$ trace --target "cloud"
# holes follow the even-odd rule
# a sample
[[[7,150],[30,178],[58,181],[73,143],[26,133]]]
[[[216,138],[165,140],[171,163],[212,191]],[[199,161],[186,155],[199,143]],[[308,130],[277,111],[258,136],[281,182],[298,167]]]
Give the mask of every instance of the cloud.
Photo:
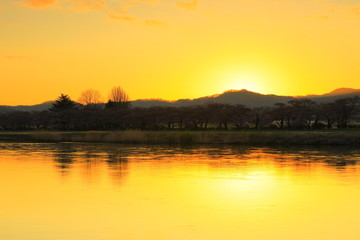
[[[129,1],[122,1],[121,4],[124,8],[134,7],[139,5],[140,4],[135,2]]]
[[[39,8],[43,8],[54,4],[57,3],[57,0],[26,0],[21,3],[23,4],[30,7]]]
[[[105,0],[24,0],[20,3],[22,4],[30,7],[37,8],[42,8],[47,7],[51,5],[56,5],[61,6],[65,3],[70,3],[71,5],[69,8],[76,10],[95,10],[104,8],[106,4],[105,5]],[[66,8],[68,7],[63,7]]]
[[[109,18],[114,20],[129,21],[133,21],[151,26],[162,26],[167,23],[155,20],[149,20],[139,19],[133,16],[129,13],[128,9],[132,8],[136,8],[146,4],[158,4],[159,0],[22,0],[21,4],[35,8],[42,8],[47,7],[52,5],[60,9],[81,10],[93,10],[91,11],[99,10],[103,11]],[[195,4],[194,3],[183,3],[186,4]],[[193,1],[197,4],[197,0]]]
[[[118,20],[131,21],[135,20],[135,18],[128,16],[114,15],[116,14],[110,13],[109,12],[108,17],[115,20]]]
[[[106,4],[104,0],[91,1],[79,0],[64,0],[73,4],[74,4],[71,8],[75,10],[95,10],[104,9],[106,6]]]
[[[136,19],[135,18],[125,15],[116,15],[112,13],[110,13],[108,14],[109,18],[116,20],[128,21],[132,21]]]
[[[133,0],[133,2],[138,2],[142,3],[140,2],[145,3],[149,3],[154,4],[159,2],[156,0]]]
[[[145,20],[138,18],[134,17],[130,14],[129,13],[128,9],[131,8],[136,7],[143,3],[150,4],[158,3],[157,2],[157,0],[131,0],[127,1],[121,1],[121,7],[113,7],[109,8],[109,10],[108,17],[115,20],[130,21],[132,21],[141,24],[145,24],[151,26],[162,26],[166,24],[165,22],[154,20]]]
[[[112,18],[110,19],[119,20],[130,21],[137,20],[133,17],[129,16],[128,12],[127,12],[126,8],[117,7],[113,7],[111,12],[108,13],[108,17]]]
[[[191,10],[193,10],[197,8],[199,3],[199,1],[197,0],[190,0],[192,1],[182,2],[176,2],[176,5],[180,8]]]

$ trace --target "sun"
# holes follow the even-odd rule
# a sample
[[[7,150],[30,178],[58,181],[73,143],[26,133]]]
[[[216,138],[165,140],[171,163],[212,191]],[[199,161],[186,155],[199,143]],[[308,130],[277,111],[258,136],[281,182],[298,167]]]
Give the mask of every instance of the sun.
[[[264,77],[258,72],[246,71],[242,71],[240,72],[236,72],[228,74],[225,78],[224,85],[224,87],[228,90],[232,89],[237,90],[245,89],[251,91],[256,92],[260,92],[264,91],[264,86],[266,81]]]
[[[281,89],[282,91],[283,85],[281,82],[283,78],[271,65],[259,64],[231,64],[227,63],[229,66],[220,66],[217,68],[212,69],[206,77],[209,83],[208,88],[210,94],[214,92],[219,93],[225,92],[231,90],[241,90],[245,89],[249,91],[258,93],[263,94],[274,94],[274,91]]]
[[[256,76],[250,75],[246,75],[242,76],[237,76],[233,78],[229,79],[229,87],[231,87],[237,89],[245,89],[251,91],[257,92],[261,91],[261,87],[259,85],[259,80]]]

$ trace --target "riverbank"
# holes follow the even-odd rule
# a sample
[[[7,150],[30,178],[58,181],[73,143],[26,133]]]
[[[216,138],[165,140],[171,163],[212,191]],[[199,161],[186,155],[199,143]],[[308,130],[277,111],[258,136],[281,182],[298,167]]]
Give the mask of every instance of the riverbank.
[[[222,132],[208,131],[138,131],[93,131],[77,132],[55,131],[41,131],[19,132],[0,132],[0,142],[90,142],[113,143],[150,144],[228,144],[251,145],[354,145],[360,145],[360,130],[335,130],[333,131],[237,131]]]

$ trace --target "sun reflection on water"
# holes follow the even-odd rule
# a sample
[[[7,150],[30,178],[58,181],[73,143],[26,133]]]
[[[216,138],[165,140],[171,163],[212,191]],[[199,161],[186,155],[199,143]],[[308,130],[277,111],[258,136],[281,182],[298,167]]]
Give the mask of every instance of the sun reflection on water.
[[[0,186],[2,193],[0,200],[0,239],[77,239],[81,240],[116,239],[156,240],[199,239],[213,240],[224,239],[302,239],[343,239],[352,240],[359,239],[358,224],[360,194],[359,149],[322,149],[231,147],[206,147],[128,146],[112,144],[9,144],[1,143],[0,148]]]

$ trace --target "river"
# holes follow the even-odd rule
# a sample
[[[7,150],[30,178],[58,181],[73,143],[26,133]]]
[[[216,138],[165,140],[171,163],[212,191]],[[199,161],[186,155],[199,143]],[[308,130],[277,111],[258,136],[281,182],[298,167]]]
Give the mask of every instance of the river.
[[[9,240],[186,240],[231,240],[235,239],[254,240],[356,240],[360,239],[359,221],[360,215],[360,150],[355,148],[325,147],[319,148],[303,147],[281,148],[244,146],[240,147],[208,146],[181,147],[177,146],[63,143],[0,143],[0,239]]]

